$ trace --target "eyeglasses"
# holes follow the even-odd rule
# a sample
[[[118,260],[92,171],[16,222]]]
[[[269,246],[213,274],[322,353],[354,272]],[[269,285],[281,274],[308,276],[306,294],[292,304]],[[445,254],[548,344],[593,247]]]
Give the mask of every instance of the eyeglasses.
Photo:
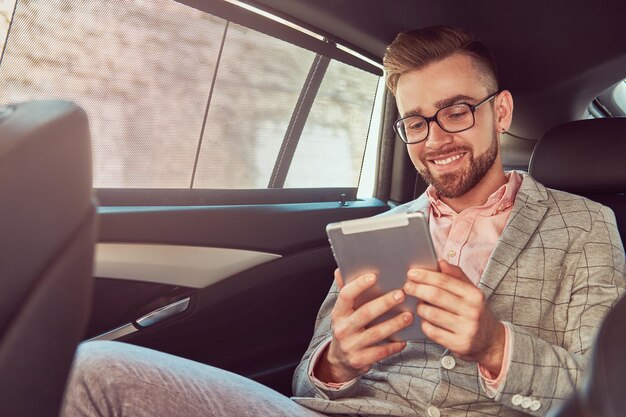
[[[436,122],[441,129],[449,133],[458,133],[472,128],[475,124],[475,118],[474,114],[477,109],[484,104],[495,98],[498,93],[497,91],[476,104],[472,105],[465,103],[456,104],[441,108],[431,117],[427,117],[416,115],[405,117],[396,121],[393,126],[394,130],[405,144],[413,144],[421,142],[427,139],[429,134],[431,122]]]

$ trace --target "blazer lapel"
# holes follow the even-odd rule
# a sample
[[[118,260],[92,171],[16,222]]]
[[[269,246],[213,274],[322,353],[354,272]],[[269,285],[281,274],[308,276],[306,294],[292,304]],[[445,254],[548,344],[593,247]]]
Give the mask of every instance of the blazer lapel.
[[[487,299],[489,298],[506,274],[514,265],[518,257],[538,227],[546,213],[548,207],[541,202],[549,197],[546,189],[526,174],[523,174],[523,181],[517,193],[513,209],[501,236],[496,245],[478,285],[483,291]]]

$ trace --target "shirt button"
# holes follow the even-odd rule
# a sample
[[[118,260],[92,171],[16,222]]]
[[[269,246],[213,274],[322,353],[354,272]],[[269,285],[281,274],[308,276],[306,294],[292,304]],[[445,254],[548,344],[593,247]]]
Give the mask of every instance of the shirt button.
[[[522,402],[524,398],[521,395],[517,394],[512,397],[511,401],[514,406],[519,406]]]
[[[441,415],[440,411],[437,407],[431,406],[430,405],[427,409],[427,413],[429,417],[440,417]]]
[[[454,368],[456,364],[456,362],[453,356],[447,355],[441,359],[441,363],[444,368],[450,370]]]
[[[527,409],[531,406],[533,400],[532,399],[528,397],[524,397],[522,402],[521,405],[522,408]]]
[[[532,411],[536,411],[540,409],[541,407],[541,403],[537,400],[535,400],[531,402],[529,409]]]
[[[451,258],[455,256],[456,254],[457,253],[453,250],[450,250],[448,253],[448,257]]]

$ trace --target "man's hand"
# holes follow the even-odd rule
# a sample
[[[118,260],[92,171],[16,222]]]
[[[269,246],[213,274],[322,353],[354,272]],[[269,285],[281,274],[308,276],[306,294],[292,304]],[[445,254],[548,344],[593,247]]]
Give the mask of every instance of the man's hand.
[[[335,272],[335,279],[340,290],[336,303],[331,314],[331,326],[333,338],[330,344],[317,363],[314,372],[315,376],[321,381],[338,383],[347,382],[358,376],[367,373],[374,363],[399,352],[406,346],[406,342],[397,342],[379,343],[399,330],[409,325],[413,320],[413,315],[409,313],[402,313],[395,317],[382,323],[366,328],[369,323],[404,300],[406,294],[401,290],[395,290],[360,306],[356,308],[355,303],[358,296],[375,284],[377,277],[372,274],[362,276],[345,285],[338,268]]]
[[[484,295],[457,266],[451,265],[444,261],[439,261],[440,273],[418,269],[409,271],[407,283],[404,288],[406,294],[417,297],[420,301],[416,313],[422,320],[422,329],[425,335],[435,342],[445,347],[462,359],[476,362],[489,371],[495,379],[500,373],[504,352],[505,330],[503,324],[494,317],[486,302]]]

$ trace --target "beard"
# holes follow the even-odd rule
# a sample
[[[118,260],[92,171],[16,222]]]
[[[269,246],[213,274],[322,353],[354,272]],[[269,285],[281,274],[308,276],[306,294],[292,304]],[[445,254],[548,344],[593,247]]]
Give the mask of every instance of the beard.
[[[425,154],[419,158],[423,164],[423,168],[418,168],[418,172],[427,183],[433,186],[439,197],[448,198],[457,198],[462,196],[472,189],[482,180],[494,163],[498,155],[498,145],[497,134],[494,130],[492,141],[489,148],[483,153],[475,158],[471,148],[464,146],[457,146],[445,149],[444,153],[458,152],[456,151],[465,152],[469,159],[469,167],[455,172],[441,174],[437,177],[433,176],[429,168],[429,163],[425,157],[432,158],[434,154]]]

